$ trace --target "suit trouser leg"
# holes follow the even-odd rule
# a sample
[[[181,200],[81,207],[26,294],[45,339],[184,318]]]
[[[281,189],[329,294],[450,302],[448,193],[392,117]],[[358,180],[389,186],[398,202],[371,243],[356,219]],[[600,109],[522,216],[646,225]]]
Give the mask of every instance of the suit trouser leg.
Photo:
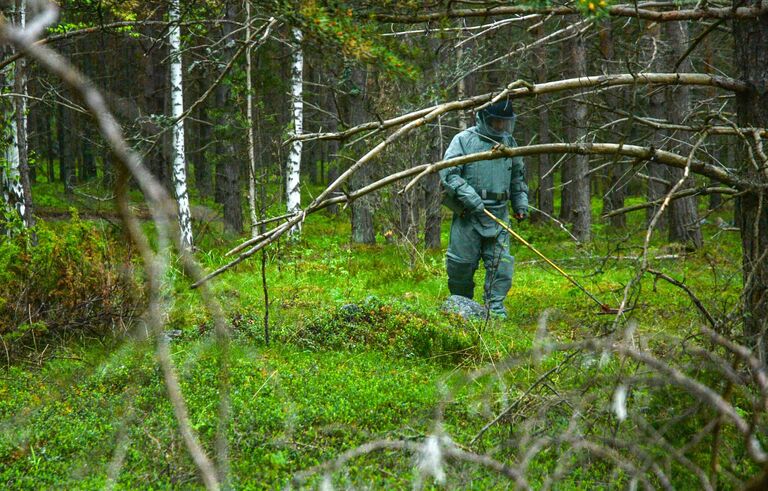
[[[484,289],[484,300],[490,311],[500,314],[506,314],[503,302],[511,287],[514,268],[514,259],[509,253],[509,234],[503,230],[498,236],[483,240],[481,253],[486,271]]]
[[[472,299],[474,292],[474,284],[473,277],[478,265],[481,249],[481,237],[474,229],[469,218],[463,218],[455,214],[451,226],[448,250],[446,256],[446,266],[449,290],[452,295],[459,295]]]

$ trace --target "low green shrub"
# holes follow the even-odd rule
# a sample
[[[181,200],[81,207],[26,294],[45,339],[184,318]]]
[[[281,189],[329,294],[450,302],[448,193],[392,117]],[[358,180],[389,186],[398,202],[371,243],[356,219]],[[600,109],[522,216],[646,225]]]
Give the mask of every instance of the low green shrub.
[[[43,348],[40,343],[56,338],[67,338],[76,333],[102,334],[122,330],[141,304],[142,295],[134,277],[130,252],[113,233],[99,229],[93,224],[82,221],[75,214],[71,221],[55,226],[42,222],[35,227],[36,245],[32,245],[31,232],[7,238],[0,243],[0,335],[7,355],[24,347]]]
[[[470,330],[452,325],[444,314],[420,312],[405,304],[385,302],[371,295],[359,304],[345,304],[324,312],[298,332],[295,342],[300,346],[314,350],[329,349],[375,349],[402,356],[430,358],[439,357],[447,361],[454,362],[475,354],[476,344]]]

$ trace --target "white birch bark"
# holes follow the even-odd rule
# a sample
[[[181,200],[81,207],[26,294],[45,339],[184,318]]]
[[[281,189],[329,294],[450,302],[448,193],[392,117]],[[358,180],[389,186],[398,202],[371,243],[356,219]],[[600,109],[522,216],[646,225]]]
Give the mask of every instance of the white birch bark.
[[[22,69],[21,72],[22,73],[20,82],[21,86],[21,96],[17,100],[17,105],[18,111],[20,111],[22,123],[24,127],[24,135],[28,135],[27,128],[27,110],[26,103],[27,91],[26,74],[23,68],[26,64],[25,58],[21,57],[17,62]],[[26,28],[26,12],[27,0],[19,0],[19,24],[22,30]],[[27,145],[26,138],[24,144]]]
[[[292,63],[291,92],[293,111],[293,133],[297,136],[303,133],[303,52],[301,47],[302,33],[300,29],[293,27],[292,32],[294,39],[294,49]],[[295,139],[292,143],[286,168],[286,199],[288,212],[297,212],[301,210],[300,195],[300,166],[302,151],[302,141]],[[298,224],[290,231],[290,236],[295,239],[300,235],[300,224]]]
[[[3,159],[0,176],[0,185],[3,202],[4,213],[11,213],[15,210],[22,219],[22,223],[26,226],[24,218],[26,209],[20,171],[20,158],[18,144],[18,130],[16,112],[24,109],[22,97],[15,97],[12,103],[2,103],[3,120],[2,135]],[[2,91],[14,92],[15,86],[16,63],[7,66],[0,78],[3,82]],[[23,28],[24,16],[20,15],[18,21]],[[22,4],[22,13],[24,9]]]
[[[246,0],[246,41],[248,45],[246,49],[246,84],[247,120],[249,164],[249,177],[248,200],[251,224],[251,236],[255,238],[258,234],[258,230],[256,224],[258,223],[255,199],[255,179],[256,163],[254,133],[253,96],[252,91],[253,87],[251,70],[252,66],[251,56],[252,52],[251,37],[251,18],[250,1]]]
[[[170,0],[169,13],[169,20],[171,24],[169,33],[170,57],[171,110],[174,123],[172,134],[173,160],[173,172],[172,176],[176,198],[178,203],[179,222],[182,248],[192,249],[193,243],[191,215],[187,185],[185,155],[184,122],[181,118],[184,111],[183,94],[182,59],[180,41],[180,15],[179,0]]]

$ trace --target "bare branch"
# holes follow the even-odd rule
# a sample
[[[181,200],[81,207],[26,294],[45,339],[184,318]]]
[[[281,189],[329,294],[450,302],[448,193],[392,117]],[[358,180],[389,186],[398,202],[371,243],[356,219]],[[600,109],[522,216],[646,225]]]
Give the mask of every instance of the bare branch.
[[[643,8],[643,4],[636,5],[615,5],[607,8],[608,14],[615,17],[626,17],[663,22],[690,20],[713,19],[756,18],[768,11],[764,6],[730,8],[732,7],[712,8],[708,7],[700,8],[660,11]],[[504,16],[537,14],[555,16],[562,16],[580,14],[577,9],[569,7],[535,7],[521,5],[517,6],[503,6],[487,8],[465,9],[449,9],[437,12],[416,15],[375,13],[370,15],[372,19],[383,22],[402,23],[415,23],[439,21],[443,19],[458,18]],[[645,4],[647,8],[654,4]]]
[[[736,92],[748,91],[748,84],[739,80],[726,77],[694,73],[640,73],[636,74],[619,74],[599,75],[567,79],[536,84],[513,82],[503,89],[511,99],[534,96],[569,90],[582,90],[590,88],[601,88],[628,85],[652,85],[656,84],[708,86]],[[366,131],[378,131],[408,123],[438,110],[445,112],[474,108],[490,102],[499,93],[487,93],[466,99],[440,104],[382,121],[365,123],[341,132],[333,133],[305,133],[295,138],[300,140],[331,139],[345,139],[355,134]],[[286,143],[294,140],[289,139]]]
[[[689,160],[675,153],[652,148],[623,144],[601,143],[553,143],[518,147],[510,147],[498,146],[489,151],[473,154],[450,160],[418,166],[390,175],[344,196],[328,197],[332,191],[332,186],[340,185],[342,177],[346,178],[359,168],[351,168],[334,183],[323,191],[308,207],[283,224],[256,238],[249,240],[233,249],[231,253],[240,251],[249,245],[256,244],[229,263],[222,266],[190,286],[194,288],[233,267],[274,241],[297,223],[304,220],[306,216],[333,204],[348,203],[365,195],[405,178],[413,176],[423,176],[441,169],[465,164],[481,160],[491,160],[507,157],[534,155],[545,153],[565,154],[570,153],[582,154],[623,155],[649,160],[671,166],[685,169]],[[751,183],[745,183],[721,168],[690,159],[690,170],[736,187],[751,187]],[[371,155],[379,153],[387,142],[382,142],[359,161],[358,164]],[[415,125],[423,124],[422,120]]]
[[[678,199],[689,196],[694,196],[712,194],[725,194],[736,195],[741,192],[731,188],[715,186],[709,186],[711,187],[696,188],[684,190],[673,194],[671,197],[672,200]],[[609,218],[613,216],[656,206],[664,201],[664,198],[651,201],[614,210],[600,216],[603,218]]]
[[[653,275],[657,278],[660,278],[681,289],[686,292],[699,310],[705,317],[712,327],[713,329],[717,329],[718,323],[710,313],[704,306],[700,299],[683,283],[659,271],[648,269],[647,272]]]
[[[51,73],[62,79],[83,101],[85,106],[96,121],[101,133],[121,165],[121,176],[117,185],[118,206],[130,235],[142,255],[147,273],[150,295],[147,319],[157,340],[157,353],[170,399],[184,442],[208,489],[219,489],[215,468],[200,444],[189,421],[187,410],[170,357],[167,344],[160,334],[163,325],[161,285],[165,263],[161,253],[155,255],[127,203],[127,172],[134,177],[150,203],[150,210],[158,227],[160,251],[167,249],[169,235],[175,239],[177,248],[180,246],[178,233],[174,234],[175,228],[170,226],[175,210],[173,203],[162,186],[149,172],[125,141],[120,127],[109,110],[100,92],[94,88],[91,82],[62,57],[48,48],[35,43],[30,33],[40,32],[42,24],[55,21],[58,10],[54,4],[48,4],[42,14],[29,24],[35,28],[31,31],[22,31],[14,28],[0,17],[0,37],[12,44]]]

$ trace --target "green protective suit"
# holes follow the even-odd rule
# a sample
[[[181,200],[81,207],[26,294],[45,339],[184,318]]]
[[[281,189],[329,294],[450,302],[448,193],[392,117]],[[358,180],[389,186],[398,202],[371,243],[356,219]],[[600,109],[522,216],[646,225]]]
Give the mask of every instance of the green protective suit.
[[[511,287],[514,259],[509,252],[509,234],[482,212],[486,208],[504,222],[509,222],[508,200],[515,214],[528,215],[528,189],[525,179],[525,167],[521,157],[478,161],[441,170],[440,177],[447,200],[452,201],[454,211],[446,260],[449,290],[452,294],[472,298],[474,293],[473,276],[482,257],[486,271],[484,289],[484,301],[491,313],[506,316],[503,301]],[[459,133],[452,140],[444,156],[446,160],[462,156],[490,150],[499,142],[509,146],[517,146],[511,135],[498,136],[487,126],[482,117],[478,116],[477,125]]]

